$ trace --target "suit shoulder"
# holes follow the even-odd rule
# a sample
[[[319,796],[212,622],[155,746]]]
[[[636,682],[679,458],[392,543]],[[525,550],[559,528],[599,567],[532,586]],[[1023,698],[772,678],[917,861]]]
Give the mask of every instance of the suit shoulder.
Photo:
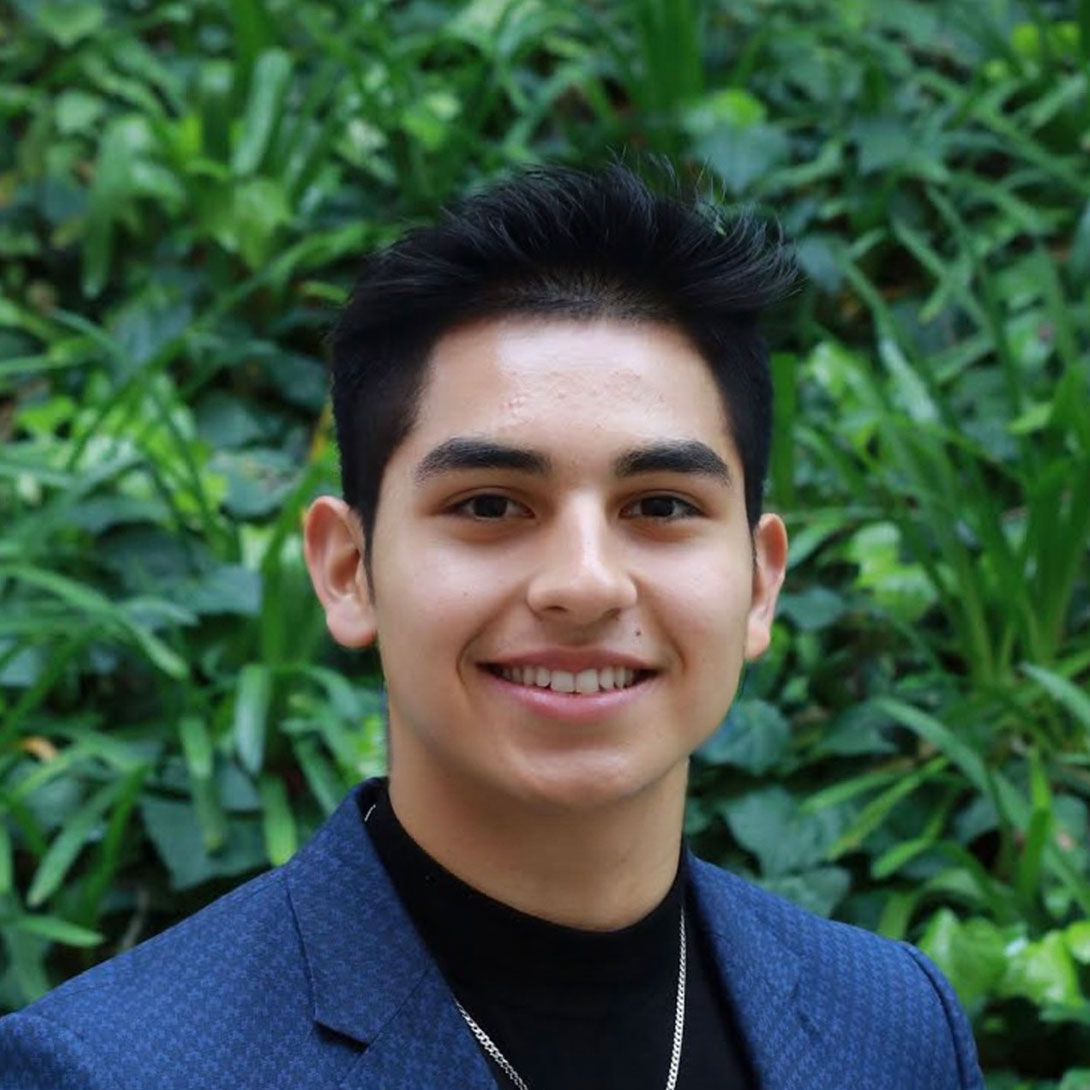
[[[834,1054],[858,1059],[862,1068],[915,1072],[917,1077],[904,1085],[977,1090],[982,1085],[969,1023],[953,991],[938,969],[917,948],[845,923],[825,919],[710,864],[696,862],[694,872],[705,891],[701,899],[708,926],[729,961],[732,949],[748,948],[758,971],[773,972],[760,967],[772,964],[782,980],[791,975],[791,993],[814,1034]]]
[[[277,933],[283,931],[290,918],[278,870],[254,878],[161,933],[67,981],[27,1009],[33,1013],[53,1018],[91,1004],[101,1013],[102,992],[107,992],[122,1003],[127,995],[140,1003],[144,992],[159,992],[176,982],[177,1000],[184,1000],[183,984],[191,978],[207,980],[231,972],[234,966],[250,962],[256,954],[263,961]]]
[[[837,975],[870,975],[885,967],[899,974],[908,972],[925,989],[926,982],[906,955],[907,945],[852,925],[822,917],[784,898],[712,864],[696,859],[695,867],[701,881],[715,888],[735,912],[741,910],[758,920],[778,940],[797,954],[803,963],[815,969],[830,969]],[[713,919],[708,922],[714,928],[717,922]]]
[[[82,1063],[111,1081],[87,1081],[79,1086],[133,1088],[155,1085],[162,1090],[225,1085],[278,1087],[307,1053],[307,1039],[314,1036],[309,981],[281,871],[273,871],[247,883],[163,933],[73,979],[1,1024],[9,1049],[32,1045],[38,1054],[65,1053],[72,1071]]]
[[[83,1039],[67,1028],[48,1021],[29,1011],[23,1011],[0,1019],[0,1071],[3,1075],[3,1090],[119,1090],[110,1075],[98,1061]]]

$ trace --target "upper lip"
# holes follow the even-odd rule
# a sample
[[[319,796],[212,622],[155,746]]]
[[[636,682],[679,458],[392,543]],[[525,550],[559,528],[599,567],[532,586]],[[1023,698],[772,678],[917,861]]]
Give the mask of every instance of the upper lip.
[[[600,649],[553,648],[524,653],[507,655],[486,661],[485,665],[503,667],[542,667],[552,670],[565,670],[573,672],[589,669],[604,669],[608,667],[620,667],[641,671],[649,671],[655,669],[649,663],[635,656],[623,652]]]

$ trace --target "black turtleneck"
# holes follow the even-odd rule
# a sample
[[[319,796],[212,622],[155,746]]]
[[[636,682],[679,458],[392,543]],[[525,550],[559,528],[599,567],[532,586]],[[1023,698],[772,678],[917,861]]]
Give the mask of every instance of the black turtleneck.
[[[384,790],[360,799],[370,837],[406,910],[461,1004],[493,1040],[531,1090],[665,1090],[674,1033],[680,947],[680,918],[685,911],[687,938],[685,1023],[677,1090],[755,1090],[757,1084],[749,1068],[689,891],[683,853],[676,878],[665,899],[642,920],[615,932],[592,932],[562,926],[519,912],[480,893],[445,870],[414,842],[401,825]],[[499,1087],[513,1085],[489,1057]]]

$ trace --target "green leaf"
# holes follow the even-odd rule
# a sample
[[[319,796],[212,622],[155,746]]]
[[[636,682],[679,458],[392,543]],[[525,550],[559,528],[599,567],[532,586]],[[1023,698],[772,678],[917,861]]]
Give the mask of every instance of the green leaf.
[[[785,898],[805,909],[823,917],[830,917],[851,888],[851,875],[846,869],[833,866],[812,868],[801,873],[762,879],[760,885],[772,893]]]
[[[1073,957],[1082,964],[1090,964],[1090,921],[1082,920],[1069,925],[1063,932],[1065,940]]]
[[[803,520],[790,520],[790,545],[788,559],[789,570],[801,565],[829,541],[843,531],[845,516],[838,511],[831,514],[819,515],[809,515]]]
[[[68,50],[79,41],[97,31],[104,24],[105,12],[101,5],[90,0],[49,0],[31,5],[34,20],[57,45]]]
[[[735,702],[720,728],[696,751],[699,758],[711,764],[736,766],[756,775],[762,774],[775,767],[782,759],[790,742],[790,727],[783,715],[772,705],[757,699],[743,699]]]
[[[408,104],[402,115],[401,122],[407,133],[427,151],[433,153],[439,151],[451,136],[456,118],[461,110],[461,104],[457,96],[447,91],[431,93],[419,101]]]
[[[215,449],[235,449],[244,447],[267,435],[267,427],[257,406],[249,404],[243,398],[231,396],[221,391],[212,391],[195,406],[194,412],[198,434]]]
[[[298,459],[284,451],[270,448],[249,448],[243,451],[220,450],[209,463],[209,469],[224,473],[229,487],[223,506],[229,514],[242,519],[254,519],[264,517],[278,510],[299,475]]]
[[[191,780],[192,801],[202,832],[204,846],[207,852],[214,853],[222,849],[228,836],[225,813],[220,802],[218,787],[213,780],[215,766],[215,755],[207,728],[203,720],[195,716],[185,716],[179,723],[183,752]]]
[[[243,768],[255,776],[263,765],[268,712],[272,695],[272,676],[269,668],[261,664],[248,664],[240,671],[236,693],[234,717],[234,735],[236,750]]]
[[[338,776],[332,765],[323,755],[317,742],[310,737],[296,743],[293,748],[297,759],[312,793],[326,815],[331,814],[342,800],[350,784]]]
[[[859,564],[857,585],[871,592],[878,603],[899,617],[910,622],[918,621],[937,599],[934,586],[920,565],[902,559],[903,547],[901,533],[896,524],[889,522],[879,522],[866,525],[854,534],[844,548],[845,559]]]
[[[719,808],[737,842],[756,856],[766,877],[775,877],[796,871],[803,871],[825,862],[827,852],[843,828],[844,816],[838,809],[828,808],[813,814],[801,812],[798,800],[783,787],[773,786],[745,793],[737,798],[720,803]]]
[[[844,600],[840,595],[821,586],[813,586],[802,592],[793,594],[785,593],[780,596],[778,607],[780,614],[792,620],[797,627],[804,631],[816,631],[830,626],[842,616],[846,609]]]
[[[0,818],[0,901],[11,892],[12,886],[13,871],[11,838],[7,828],[6,819]]]
[[[877,880],[884,881],[917,856],[933,847],[935,842],[933,837],[921,837],[897,843],[873,860],[871,867],[871,874]]]
[[[162,594],[198,615],[235,615],[255,618],[261,610],[262,578],[259,572],[239,564],[219,564],[210,569],[160,586]]]
[[[697,154],[706,161],[721,179],[732,194],[739,195],[745,193],[760,180],[766,178],[787,161],[790,153],[790,144],[786,134],[780,127],[764,124],[744,126],[721,126],[697,142]]]
[[[28,1003],[39,998],[50,990],[50,981],[45,969],[45,961],[50,948],[49,942],[39,935],[35,935],[12,927],[4,935],[5,945],[10,956],[12,969],[18,989]]]
[[[981,756],[968,741],[956,734],[937,718],[900,700],[887,697],[878,697],[874,701],[875,706],[940,750],[957,766],[975,788],[987,797],[993,795],[993,785],[1002,782],[990,774]],[[1019,813],[1014,816],[1016,820],[1026,815],[1025,803],[1011,792],[1006,790],[999,801],[1005,804],[1017,804]]]
[[[1049,401],[1039,401],[1029,405],[1021,415],[1010,421],[1007,427],[1010,434],[1020,436],[1032,434],[1043,431],[1051,425],[1053,416],[1053,403]]]
[[[767,121],[767,110],[763,103],[748,91],[740,88],[725,88],[707,95],[687,111],[684,123],[692,135],[700,136],[713,131],[721,125],[743,129]]]
[[[846,707],[821,734],[816,750],[816,754],[847,756],[890,754],[896,752],[896,747],[887,735],[890,724],[888,715],[878,710],[867,700]]]
[[[1072,279],[1076,284],[1085,285],[1090,279],[1090,200],[1084,207],[1077,223],[1072,240],[1068,258],[1068,265]]]
[[[197,779],[192,784],[192,803],[202,833],[204,848],[209,854],[216,854],[223,849],[228,837],[227,819],[221,802],[217,784],[211,780]]]
[[[876,118],[861,118],[852,125],[850,135],[857,146],[859,170],[862,175],[888,170],[903,165],[912,152],[914,144],[913,135],[908,129],[903,118],[892,116]]]
[[[237,176],[245,176],[254,173],[264,158],[283,110],[283,105],[292,75],[291,57],[281,49],[269,49],[260,54],[254,67],[245,111],[239,122],[239,137],[232,153],[231,170]]]
[[[27,895],[27,902],[32,908],[40,905],[57,890],[89,838],[100,826],[104,815],[123,789],[126,781],[120,780],[104,786],[95,793],[67,820],[40,863]]]
[[[186,802],[145,795],[140,805],[145,827],[156,850],[169,872],[171,888],[177,890],[187,889],[214,878],[229,877],[260,870],[267,865],[267,856],[260,824],[255,820],[237,819],[230,822],[223,849],[212,854],[205,848],[204,835],[193,808]]]
[[[843,779],[817,791],[803,802],[801,808],[804,813],[813,813],[829,807],[839,805],[860,795],[888,785],[901,779],[907,767],[902,760],[891,766],[864,772]]]
[[[151,139],[150,129],[146,118],[132,114],[113,118],[105,129],[96,160],[83,245],[83,287],[86,294],[96,296],[104,287],[112,263],[116,223],[125,212],[136,188],[138,162],[148,152]]]
[[[63,134],[86,133],[106,109],[106,104],[100,96],[89,94],[85,91],[74,88],[62,91],[57,97],[54,108],[54,116],[58,130]]]
[[[105,941],[100,933],[69,922],[54,916],[30,915],[16,916],[9,925],[22,932],[71,946],[80,947],[94,947]]]
[[[204,721],[196,716],[184,716],[179,723],[179,731],[186,762],[191,775],[196,779],[210,779],[213,771],[213,754],[212,745]]]
[[[988,920],[977,918],[962,922],[948,909],[943,908],[932,916],[918,945],[947,976],[964,1005],[971,1005],[994,994],[1003,978],[1006,967],[1006,940],[996,926]]]
[[[269,860],[275,867],[284,864],[294,855],[297,847],[297,838],[294,818],[288,805],[286,792],[282,780],[271,775],[263,775],[260,781],[259,788],[263,812],[263,834]]]
[[[841,835],[829,848],[829,858],[833,859],[846,852],[854,850],[887,819],[893,808],[914,791],[931,780],[947,766],[947,757],[939,756],[915,771],[905,775],[865,806]]]
[[[1055,930],[1036,942],[1017,940],[1006,948],[1006,968],[1001,985],[1001,994],[1008,996],[1021,996],[1038,1005],[1049,1003],[1075,1005],[1081,1001],[1077,971],[1063,933]]]
[[[279,229],[292,221],[286,192],[281,181],[264,178],[255,178],[238,184],[232,193],[232,236],[237,244],[237,249],[250,269],[259,269],[271,255],[274,238]]]
[[[1047,692],[1069,711],[1075,719],[1086,731],[1090,732],[1090,695],[1063,676],[1053,671],[1037,665],[1027,663],[1022,665],[1022,670],[1032,678]]]

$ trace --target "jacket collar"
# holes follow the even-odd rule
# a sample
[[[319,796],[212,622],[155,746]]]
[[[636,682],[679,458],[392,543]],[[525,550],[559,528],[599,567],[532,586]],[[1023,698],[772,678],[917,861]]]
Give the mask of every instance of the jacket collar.
[[[367,1086],[402,1087],[443,1084],[453,1070],[461,1071],[465,1090],[486,1090],[495,1084],[439,970],[414,929],[372,845],[361,818],[377,783],[369,780],[353,791],[284,871],[312,986],[313,1017],[318,1024],[366,1046]],[[820,1052],[821,1032],[795,998],[804,956],[782,936],[767,913],[768,895],[727,873],[690,855],[689,866],[698,911],[762,1090],[803,1090],[798,1063],[800,1052]],[[810,1064],[806,1090],[822,1090],[824,1084]]]
[[[689,867],[696,903],[716,961],[722,987],[728,997],[761,1090],[837,1090],[843,1073],[841,1063],[826,1055],[828,1036],[815,1019],[824,1003],[804,1003],[799,995],[807,953],[797,948],[776,917],[783,913],[780,901],[742,879],[689,855]]]
[[[377,782],[367,781],[352,792],[284,871],[311,983],[313,1017],[320,1026],[367,1046],[354,1079],[343,1085],[387,1090],[444,1084],[452,1069],[463,1073],[458,1086],[470,1090],[495,1088],[486,1063],[457,1010],[448,987],[409,920],[368,837],[362,818]]]

